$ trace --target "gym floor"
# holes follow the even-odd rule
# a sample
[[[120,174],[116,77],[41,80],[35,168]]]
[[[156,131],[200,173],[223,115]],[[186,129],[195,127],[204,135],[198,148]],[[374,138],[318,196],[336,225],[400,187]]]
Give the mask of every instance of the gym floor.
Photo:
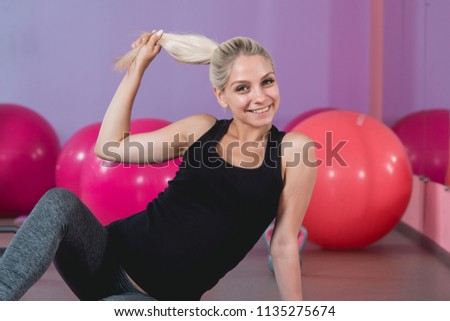
[[[450,300],[450,266],[439,259],[432,253],[402,233],[395,229],[382,239],[363,250],[349,251],[336,251],[324,250],[310,243],[304,248],[302,264],[304,299],[312,301],[343,300],[389,300]],[[280,299],[274,276],[267,268],[267,252],[262,238],[245,259],[212,289],[203,296],[203,300],[247,300],[268,301]],[[22,300],[77,300],[65,284],[52,265],[41,279],[26,294]],[[6,246],[12,236],[0,233],[0,247]],[[0,225],[8,224],[0,219]]]

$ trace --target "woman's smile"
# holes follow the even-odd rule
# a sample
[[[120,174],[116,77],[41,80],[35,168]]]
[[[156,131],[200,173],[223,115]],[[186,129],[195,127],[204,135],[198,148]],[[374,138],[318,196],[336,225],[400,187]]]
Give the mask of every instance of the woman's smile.
[[[268,106],[256,109],[251,109],[247,110],[247,112],[251,112],[250,113],[259,115],[260,114],[264,114],[268,112],[272,107],[273,109],[273,104],[271,104]]]

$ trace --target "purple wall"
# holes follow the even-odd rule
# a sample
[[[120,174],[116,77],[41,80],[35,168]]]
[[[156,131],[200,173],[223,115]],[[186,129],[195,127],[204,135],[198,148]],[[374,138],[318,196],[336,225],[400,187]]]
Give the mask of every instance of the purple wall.
[[[450,18],[450,1],[446,0],[428,0],[429,2],[426,8],[426,83],[426,95],[425,99],[427,108],[434,107],[444,107],[450,109]]]
[[[63,143],[80,128],[94,122],[100,121],[122,76],[111,71],[113,59],[125,52],[134,38],[143,30],[162,28],[167,31],[186,33],[200,33],[220,41],[239,35],[257,38],[273,54],[282,97],[282,105],[274,124],[282,127],[295,116],[309,109],[330,106],[368,112],[369,62],[370,0],[246,0],[229,0],[225,2],[202,0],[181,1],[177,0],[130,1],[112,0],[90,1],[86,0],[70,1],[47,0],[38,2],[31,0],[16,1],[4,0],[0,2],[0,102],[12,102],[22,104],[39,112],[53,124]],[[442,38],[442,30],[448,30],[449,0],[428,0],[426,24],[421,6],[425,0],[385,0],[386,29],[385,80],[385,119],[389,122],[410,111],[431,106],[450,106],[450,91],[446,87],[450,82],[450,37]],[[176,64],[166,53],[162,53],[148,70],[136,101],[133,117],[157,117],[173,121],[194,113],[207,112],[219,117],[227,117],[217,105],[209,83],[207,66],[193,66]],[[423,90],[424,78],[424,25],[427,33],[427,88]]]
[[[450,0],[391,0],[385,1],[384,58],[384,119],[386,123],[391,124],[407,114],[417,111],[433,108],[450,108],[450,19]]]
[[[51,122],[64,143],[76,130],[90,123],[100,121],[122,76],[111,71],[113,59],[125,52],[140,31],[161,28],[167,31],[186,33],[200,33],[220,41],[239,35],[254,37],[267,47],[274,57],[283,102],[274,124],[282,127],[295,116],[309,109],[329,106],[368,112],[370,0],[229,0],[225,2],[205,0],[164,0],[142,1],[103,0],[99,1],[78,0],[14,1],[2,0],[0,4],[0,102],[13,102],[25,105],[39,112]],[[207,66],[178,65],[166,53],[162,53],[147,72],[136,102],[133,117],[157,117],[173,121],[194,113],[207,112],[219,117],[227,117],[217,105],[208,80]],[[393,110],[399,109],[393,98],[386,98],[386,104]],[[388,119],[397,115],[389,110]],[[408,77],[397,75],[397,81]],[[447,55],[449,46],[443,45]]]
[[[336,107],[360,111],[368,113],[369,107],[369,93],[370,21],[370,1],[330,1],[330,12],[329,67],[328,73],[329,93],[329,99],[331,106]]]

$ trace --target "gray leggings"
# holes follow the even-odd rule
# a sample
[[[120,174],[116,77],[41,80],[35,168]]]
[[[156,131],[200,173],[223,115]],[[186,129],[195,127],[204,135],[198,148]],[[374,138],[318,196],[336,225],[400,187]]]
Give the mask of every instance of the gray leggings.
[[[98,300],[108,296],[125,292],[138,292],[131,284],[114,258],[112,251],[109,247],[107,231],[97,220],[87,207],[70,191],[58,187],[47,192],[36,205],[11,242],[0,261],[0,300],[19,300],[25,293],[45,272],[53,261],[62,277],[78,298],[82,300]]]

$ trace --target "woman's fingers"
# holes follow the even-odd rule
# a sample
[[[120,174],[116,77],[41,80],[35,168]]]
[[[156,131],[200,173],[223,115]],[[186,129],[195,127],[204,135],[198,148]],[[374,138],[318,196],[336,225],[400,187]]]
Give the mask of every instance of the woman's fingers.
[[[156,32],[152,32],[152,33],[149,38],[147,43],[146,44],[150,46],[151,48],[158,49],[159,51],[160,47],[157,43],[158,40],[162,37],[163,31],[164,30],[160,30]]]
[[[156,31],[157,30],[154,30],[150,33],[144,33],[132,43],[131,48],[133,49],[141,45],[143,45],[147,43],[150,38]]]

